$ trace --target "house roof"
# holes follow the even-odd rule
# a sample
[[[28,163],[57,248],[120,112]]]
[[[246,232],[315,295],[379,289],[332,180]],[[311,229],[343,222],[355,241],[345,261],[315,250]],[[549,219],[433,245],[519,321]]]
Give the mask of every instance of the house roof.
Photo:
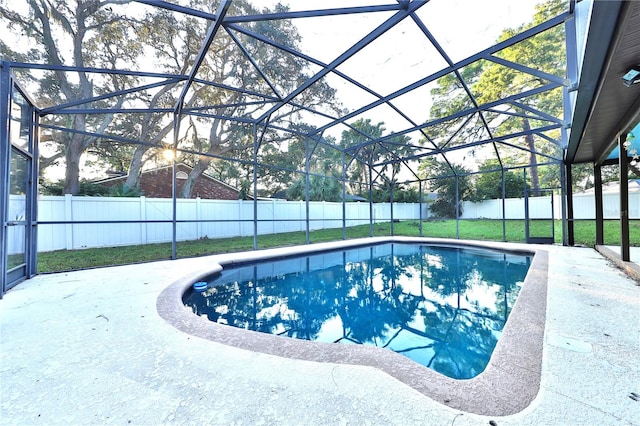
[[[604,194],[618,194],[620,191],[620,185],[618,181],[614,182],[611,182],[603,185],[602,190]],[[630,179],[628,182],[628,191],[631,193],[636,193],[640,192],[640,179]],[[593,187],[582,192],[573,195],[586,194],[593,194],[595,190]]]
[[[217,183],[226,187],[234,191],[240,191],[236,188],[205,173],[203,173],[200,177],[204,178]],[[102,179],[94,181],[94,183],[108,183],[126,180],[128,174],[119,176]],[[141,172],[141,175],[144,175],[158,172],[159,171],[168,169],[172,167],[172,165],[166,165],[168,166],[163,166],[145,170]],[[193,168],[183,163],[177,163],[176,165],[177,169],[186,169],[190,172]]]

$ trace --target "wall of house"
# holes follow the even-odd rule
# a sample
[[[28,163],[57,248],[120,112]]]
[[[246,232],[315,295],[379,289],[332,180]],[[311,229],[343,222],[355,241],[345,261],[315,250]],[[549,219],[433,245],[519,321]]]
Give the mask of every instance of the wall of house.
[[[146,198],[172,198],[172,167],[167,167],[143,173],[140,178],[139,187]],[[190,198],[216,199],[225,200],[237,200],[239,197],[239,191],[234,189],[206,176],[201,176],[195,182]],[[126,178],[122,177],[102,182],[102,184],[109,187],[124,182]],[[176,186],[179,195],[184,185],[185,179],[176,179]],[[191,170],[181,165],[177,165],[177,170],[188,174]]]

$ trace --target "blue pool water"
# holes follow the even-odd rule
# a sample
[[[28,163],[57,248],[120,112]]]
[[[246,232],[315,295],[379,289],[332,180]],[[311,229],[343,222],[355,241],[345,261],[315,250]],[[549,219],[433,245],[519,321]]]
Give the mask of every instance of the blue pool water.
[[[457,379],[469,379],[481,373],[486,367],[523,282],[531,261],[531,256],[477,248],[395,243],[389,243],[231,267],[208,278],[206,290],[186,292],[183,302],[196,313],[218,323],[287,337],[333,343],[374,345],[392,350],[445,375]]]

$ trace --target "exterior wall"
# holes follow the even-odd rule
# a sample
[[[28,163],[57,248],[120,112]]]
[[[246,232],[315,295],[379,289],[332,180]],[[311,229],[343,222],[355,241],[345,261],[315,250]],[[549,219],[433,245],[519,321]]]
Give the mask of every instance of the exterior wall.
[[[157,169],[144,172],[140,178],[139,187],[145,197],[152,198],[172,198],[172,167],[164,167]],[[239,191],[216,180],[205,175],[201,175],[195,182],[190,198],[214,199],[229,200],[237,200],[239,197]],[[110,179],[100,183],[108,187],[125,182],[126,177],[121,177]],[[190,173],[191,169],[186,166],[179,164],[176,169],[180,172]],[[184,185],[184,179],[176,179],[178,194]]]

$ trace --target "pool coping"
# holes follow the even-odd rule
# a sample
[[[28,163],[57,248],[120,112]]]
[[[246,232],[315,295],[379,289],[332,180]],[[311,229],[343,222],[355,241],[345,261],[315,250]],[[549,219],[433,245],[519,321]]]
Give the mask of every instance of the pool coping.
[[[189,273],[165,288],[157,298],[156,309],[163,319],[182,332],[208,340],[243,349],[283,357],[311,361],[374,367],[401,381],[434,400],[452,408],[483,415],[501,416],[519,413],[537,397],[540,387],[544,332],[546,317],[548,266],[548,252],[536,246],[524,246],[519,244],[411,237],[374,237],[334,242],[213,256],[211,267]],[[241,329],[215,323],[196,315],[182,303],[182,295],[196,281],[220,270],[225,266],[257,260],[264,260],[387,242],[441,244],[495,249],[534,255],[531,265],[512,311],[484,372],[469,380],[454,380],[387,349],[356,345],[338,345],[294,339]]]

